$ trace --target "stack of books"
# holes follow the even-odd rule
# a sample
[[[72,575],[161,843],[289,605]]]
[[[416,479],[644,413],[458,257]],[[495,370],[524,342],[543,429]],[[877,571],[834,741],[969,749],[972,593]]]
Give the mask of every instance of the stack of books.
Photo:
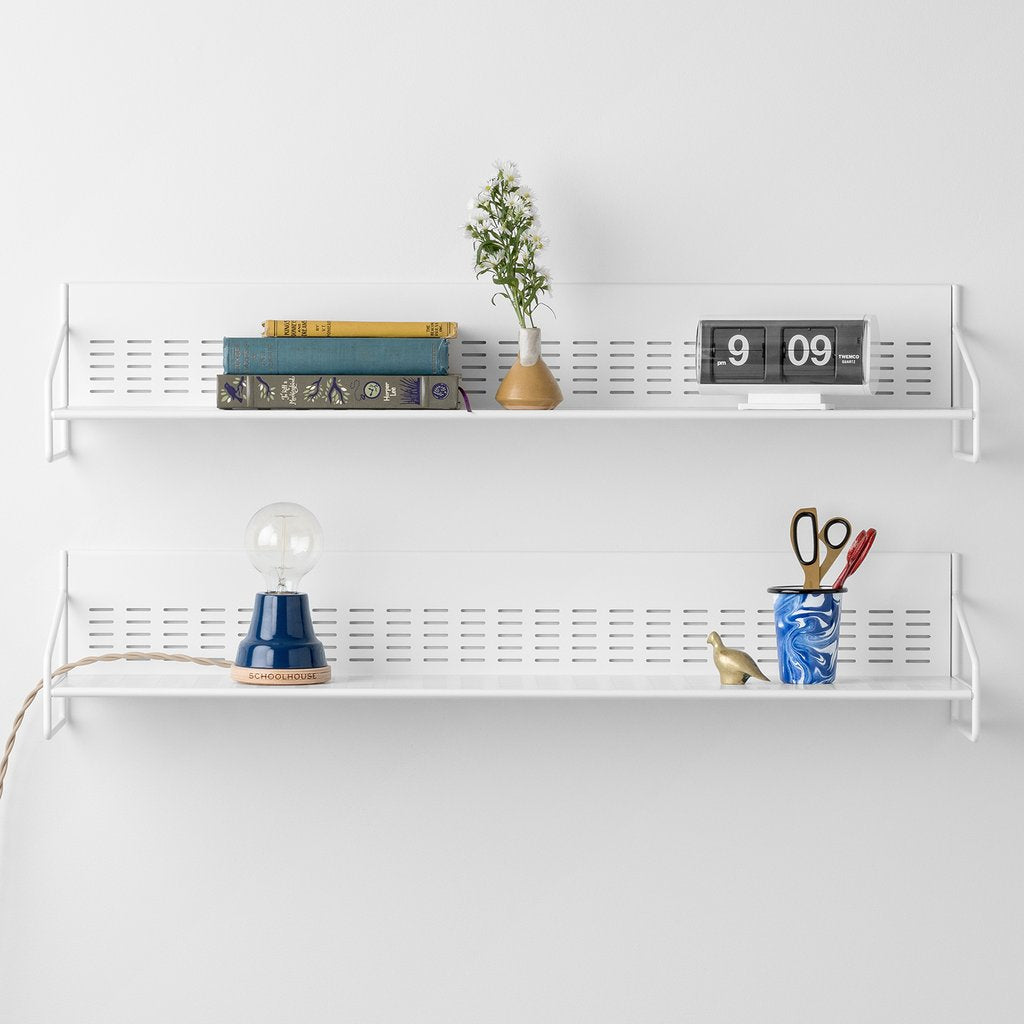
[[[217,406],[224,409],[456,409],[460,407],[460,378],[449,373],[449,341],[457,336],[456,322],[360,322],[293,320],[264,321],[262,338],[225,337],[223,341],[223,374],[218,376]]]

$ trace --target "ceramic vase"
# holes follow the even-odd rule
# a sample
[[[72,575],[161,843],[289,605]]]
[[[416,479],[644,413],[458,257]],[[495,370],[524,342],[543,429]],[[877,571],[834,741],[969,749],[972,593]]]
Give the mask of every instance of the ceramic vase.
[[[519,355],[496,392],[496,398],[500,405],[509,410],[547,410],[556,408],[561,402],[563,397],[560,387],[540,354],[540,328],[519,328]]]

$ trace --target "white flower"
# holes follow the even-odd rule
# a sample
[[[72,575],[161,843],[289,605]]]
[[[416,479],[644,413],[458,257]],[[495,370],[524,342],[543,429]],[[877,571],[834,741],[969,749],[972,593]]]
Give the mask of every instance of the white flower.
[[[517,164],[512,161],[503,161],[497,160],[494,164],[498,172],[499,178],[504,178],[508,183],[513,183],[519,180],[520,174]]]
[[[474,266],[478,277],[490,276],[499,288],[499,293],[512,303],[521,319],[531,314],[541,301],[540,296],[551,289],[551,271],[536,266],[537,254],[548,246],[548,239],[541,234],[534,207],[535,199],[533,191],[520,183],[520,171],[513,161],[495,161],[496,173],[483,187],[475,199],[468,204],[469,211],[465,231],[474,244]],[[530,309],[526,308],[528,294]]]
[[[470,238],[474,237],[474,233],[475,225],[472,223],[466,223],[463,228],[465,237]]]

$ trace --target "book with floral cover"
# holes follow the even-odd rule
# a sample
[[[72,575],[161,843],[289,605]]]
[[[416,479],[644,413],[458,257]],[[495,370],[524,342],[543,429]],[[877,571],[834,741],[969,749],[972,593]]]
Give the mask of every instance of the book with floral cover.
[[[285,409],[460,409],[459,375],[339,375],[335,374],[301,375],[223,374],[218,376],[217,398],[218,409]]]

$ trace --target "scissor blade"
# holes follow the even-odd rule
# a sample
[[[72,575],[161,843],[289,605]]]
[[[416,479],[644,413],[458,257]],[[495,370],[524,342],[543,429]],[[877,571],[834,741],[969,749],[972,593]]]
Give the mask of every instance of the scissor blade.
[[[819,579],[826,574],[835,562],[846,545],[836,548],[827,548],[828,553],[820,566],[819,575]]]

